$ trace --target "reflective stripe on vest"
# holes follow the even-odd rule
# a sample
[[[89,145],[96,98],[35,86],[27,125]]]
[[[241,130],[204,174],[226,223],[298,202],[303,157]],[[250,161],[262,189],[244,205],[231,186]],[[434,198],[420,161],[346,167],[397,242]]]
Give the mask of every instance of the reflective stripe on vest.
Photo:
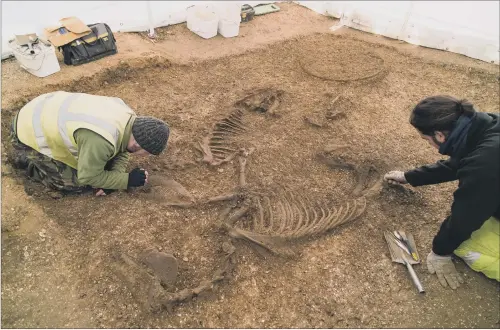
[[[32,123],[35,135],[37,145],[39,149],[38,151],[52,158],[52,152],[48,146],[45,138],[43,133],[43,129],[41,123],[41,116],[43,108],[47,99],[53,97],[53,94],[48,94],[47,96],[38,102],[34,110],[33,116]]]
[[[55,92],[37,97],[22,108],[18,116],[17,129],[17,134],[20,141],[45,155],[62,162],[76,169],[78,160],[78,148],[74,136],[75,130],[83,128],[88,129],[100,135],[113,145],[115,151],[113,157],[120,151],[125,128],[134,112],[119,98],[99,96],[79,93]]]

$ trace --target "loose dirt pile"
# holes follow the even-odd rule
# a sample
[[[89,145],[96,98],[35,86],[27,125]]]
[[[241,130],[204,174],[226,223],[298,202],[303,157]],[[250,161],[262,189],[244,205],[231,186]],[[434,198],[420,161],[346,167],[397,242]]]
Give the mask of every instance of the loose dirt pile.
[[[67,197],[57,200],[47,197],[27,198],[17,174],[3,167],[2,210],[2,325],[8,327],[31,326],[126,327],[499,327],[499,286],[459,264],[457,269],[465,274],[466,284],[455,292],[443,288],[421,265],[414,268],[429,293],[419,297],[404,268],[392,264],[382,232],[386,229],[403,229],[414,234],[420,254],[427,255],[434,234],[448,211],[455,184],[400,190],[381,187],[369,200],[364,215],[342,227],[300,244],[300,256],[292,260],[271,255],[265,259],[240,242],[236,242],[236,253],[227,247],[228,236],[221,228],[224,203],[212,203],[183,209],[159,202],[146,191],[116,193],[102,199],[93,196]],[[407,169],[439,159],[407,122],[411,106],[430,94],[446,93],[469,99],[483,111],[499,111],[497,73],[489,71],[429,61],[399,53],[395,48],[330,34],[320,34],[283,42],[245,54],[180,66],[161,57],[131,62],[73,83],[41,87],[30,96],[57,89],[120,97],[140,115],[156,116],[170,123],[172,135],[167,151],[159,157],[131,160],[130,168],[140,164],[156,176],[169,179],[176,192],[181,184],[189,194],[181,193],[182,198],[201,200],[235,191],[240,167],[237,157],[213,167],[200,160],[199,145],[217,123],[231,117],[235,103],[256,90],[281,90],[279,107],[245,112],[245,131],[237,136],[239,142],[255,148],[247,162],[246,179],[252,187],[264,190],[278,183],[312,201],[329,201],[338,206],[351,198],[360,181],[360,174],[367,181],[389,169]],[[144,312],[138,295],[116,271],[127,257],[136,261],[148,248],[174,255],[178,259],[177,281],[168,289],[175,295],[207,284],[220,269],[228,269],[228,276],[212,290],[199,290],[185,303],[154,315]],[[11,111],[2,111],[2,139],[5,144]],[[317,157],[326,150],[336,157],[332,164]],[[327,116],[336,110],[331,100],[340,97],[335,105],[342,116]],[[313,117],[325,125],[312,125],[303,117]],[[22,105],[25,98],[9,104],[12,111]],[[31,231],[23,227],[31,221],[37,225]],[[228,256],[234,259],[234,269],[227,267]],[[152,192],[166,197],[161,189]],[[130,276],[141,277],[139,269]]]

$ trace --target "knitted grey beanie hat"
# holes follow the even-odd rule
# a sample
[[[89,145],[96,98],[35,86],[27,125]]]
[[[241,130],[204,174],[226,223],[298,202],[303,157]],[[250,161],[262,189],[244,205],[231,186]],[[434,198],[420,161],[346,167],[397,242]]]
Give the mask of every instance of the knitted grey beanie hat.
[[[156,118],[144,116],[138,116],[135,121],[132,127],[132,133],[137,143],[148,152],[154,155],[159,155],[165,148],[167,144],[169,136],[169,128],[167,124]]]

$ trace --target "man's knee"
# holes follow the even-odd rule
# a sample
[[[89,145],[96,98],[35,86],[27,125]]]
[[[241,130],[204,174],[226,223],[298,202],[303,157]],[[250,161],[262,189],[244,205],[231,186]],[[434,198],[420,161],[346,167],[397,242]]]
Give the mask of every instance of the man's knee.
[[[455,254],[464,260],[473,270],[484,273],[488,277],[500,281],[500,238],[498,230],[499,224],[499,220],[492,217],[485,222],[482,227],[473,233],[470,239],[465,241],[455,250]]]
[[[475,251],[466,251],[458,249],[454,253],[462,259],[468,266],[475,271],[480,272],[486,275],[488,277],[500,281],[500,261],[499,256],[490,255]]]
[[[41,183],[51,189],[66,192],[83,192],[86,187],[80,186],[77,180],[77,174],[75,170],[65,164],[37,152],[36,154],[32,154],[28,156],[29,166],[28,164],[27,175],[33,180]]]

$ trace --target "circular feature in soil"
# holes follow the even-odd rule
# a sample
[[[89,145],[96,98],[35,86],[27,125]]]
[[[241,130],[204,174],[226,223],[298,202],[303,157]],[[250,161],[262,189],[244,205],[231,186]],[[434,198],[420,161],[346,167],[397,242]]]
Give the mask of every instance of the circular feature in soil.
[[[338,81],[354,81],[367,79],[375,77],[382,73],[385,67],[385,62],[380,56],[367,50],[361,50],[357,47],[353,48],[346,47],[336,48],[325,47],[324,49],[316,49],[303,54],[299,59],[300,65],[305,72],[315,77],[327,80]]]

